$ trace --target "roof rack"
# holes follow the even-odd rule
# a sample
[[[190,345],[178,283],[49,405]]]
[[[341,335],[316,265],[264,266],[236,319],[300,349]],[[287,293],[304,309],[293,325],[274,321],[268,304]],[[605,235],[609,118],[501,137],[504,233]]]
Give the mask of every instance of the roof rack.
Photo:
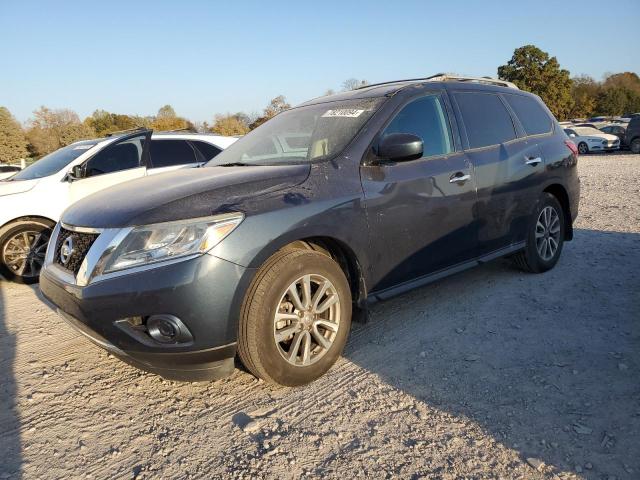
[[[501,86],[509,88],[519,89],[514,83],[507,81],[490,77],[475,77],[463,76],[447,74],[438,74],[428,78],[429,81],[457,81],[464,82],[481,83],[494,85]]]
[[[192,127],[183,127],[185,128],[172,129],[170,130],[156,131],[156,133],[186,133],[184,132],[191,133],[196,133]]]
[[[123,134],[136,132],[137,131],[143,131],[150,130],[144,127],[135,127],[137,128],[126,129],[118,131],[110,132],[105,135],[106,137],[110,137]]]
[[[506,81],[489,77],[472,77],[441,73],[429,76],[429,77],[398,80],[383,82],[361,86],[356,89],[357,90],[372,87],[400,83],[425,81],[455,81],[466,82],[481,83],[501,86],[510,88],[519,89],[516,85],[511,82]]]

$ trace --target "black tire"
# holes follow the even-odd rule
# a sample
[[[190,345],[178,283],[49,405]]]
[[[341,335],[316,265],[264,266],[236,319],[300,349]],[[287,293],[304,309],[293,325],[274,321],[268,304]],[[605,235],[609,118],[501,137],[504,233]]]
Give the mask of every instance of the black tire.
[[[331,368],[341,354],[350,330],[352,308],[349,284],[339,265],[329,256],[314,250],[286,250],[277,253],[267,260],[257,273],[246,295],[241,312],[238,337],[238,354],[245,367],[256,376],[268,382],[286,386],[297,386],[309,383],[321,376]],[[293,365],[285,359],[281,350],[282,344],[276,341],[276,313],[281,312],[282,302],[290,285],[307,275],[315,275],[323,277],[331,283],[333,292],[338,295],[339,303],[332,310],[339,317],[337,333],[324,332],[333,338],[330,347],[324,349],[318,344],[313,348],[324,351],[309,365]],[[290,342],[290,352],[295,339],[294,336]],[[289,310],[293,316],[297,311]],[[312,334],[307,334],[311,342]],[[302,319],[297,322],[302,324]]]
[[[557,262],[561,254],[566,232],[566,222],[563,209],[556,197],[549,193],[545,192],[540,198],[529,223],[527,235],[526,246],[523,250],[517,253],[512,257],[516,265],[523,270],[532,273],[542,273],[553,268]],[[544,259],[538,249],[538,244],[536,238],[536,232],[539,231],[538,225],[538,221],[543,211],[546,207],[551,207],[555,212],[558,218],[559,224],[559,234],[557,240],[557,247],[554,254],[549,258]]]
[[[589,149],[587,144],[584,142],[580,142],[578,145],[578,150],[580,154],[587,154],[589,153]]]
[[[14,222],[0,229],[0,274],[8,280],[18,283],[29,284],[33,284],[39,282],[39,273],[46,251],[48,241],[54,224],[46,220],[34,219],[28,219]],[[11,240],[22,234],[26,234],[27,238],[35,240],[37,235],[41,235],[39,242],[35,247],[37,251],[32,254],[38,257],[34,260],[33,265],[39,267],[36,269],[29,268],[29,270],[22,273],[19,272],[15,264],[9,265],[9,263],[17,258],[10,252],[15,250],[15,244]]]
[[[635,154],[640,154],[640,138],[636,138],[634,139],[633,139],[630,145],[630,151]]]

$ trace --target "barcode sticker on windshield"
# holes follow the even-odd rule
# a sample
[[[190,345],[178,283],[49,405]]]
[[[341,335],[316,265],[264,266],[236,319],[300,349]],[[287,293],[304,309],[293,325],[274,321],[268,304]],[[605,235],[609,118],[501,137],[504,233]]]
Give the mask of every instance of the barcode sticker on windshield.
[[[95,145],[79,145],[75,147],[74,146],[73,150],[87,150],[93,147]]]
[[[340,117],[355,118],[361,115],[365,110],[357,109],[336,109],[334,110],[329,110],[322,115],[322,117]]]

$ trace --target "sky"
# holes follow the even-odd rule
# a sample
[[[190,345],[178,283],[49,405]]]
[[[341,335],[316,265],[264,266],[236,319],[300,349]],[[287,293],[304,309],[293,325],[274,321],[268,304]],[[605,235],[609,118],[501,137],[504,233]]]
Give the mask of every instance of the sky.
[[[639,31],[640,0],[601,1],[436,1],[332,1],[242,1],[228,2],[202,1],[72,1],[0,0],[0,105],[6,106],[21,121],[26,121],[39,106],[73,109],[83,118],[98,109],[127,114],[154,115],[163,104],[171,104],[179,115],[198,121],[211,121],[217,112],[260,112],[272,97],[282,94],[294,105],[325,93],[329,89],[340,90],[343,81],[353,77],[371,82],[427,76],[444,71],[476,76],[495,75],[498,66],[508,61],[516,47],[532,43],[555,57],[572,75],[587,74],[599,80],[608,72],[640,71]]]

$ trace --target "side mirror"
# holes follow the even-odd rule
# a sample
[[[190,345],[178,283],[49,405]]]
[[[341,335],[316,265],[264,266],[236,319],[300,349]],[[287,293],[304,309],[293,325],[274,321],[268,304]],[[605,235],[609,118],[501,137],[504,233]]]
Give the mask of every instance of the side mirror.
[[[576,136],[576,134],[572,133],[569,135],[571,138],[575,138]]]
[[[381,159],[393,161],[405,161],[414,160],[422,157],[424,149],[423,140],[418,136],[407,133],[392,133],[384,136],[379,142],[377,150],[377,154]]]
[[[73,181],[81,179],[85,177],[85,166],[83,165],[75,165],[68,173],[68,175],[69,181]]]

